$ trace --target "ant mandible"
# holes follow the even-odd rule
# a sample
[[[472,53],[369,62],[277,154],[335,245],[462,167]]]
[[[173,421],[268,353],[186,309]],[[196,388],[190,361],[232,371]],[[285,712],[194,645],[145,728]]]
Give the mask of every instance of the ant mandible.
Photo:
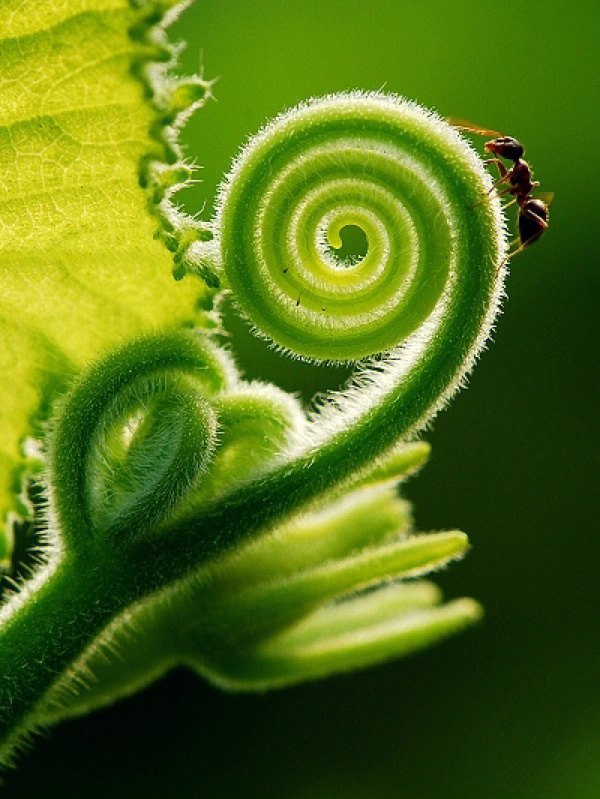
[[[504,136],[496,131],[486,129],[458,120],[450,120],[451,124],[462,130],[484,136],[495,136],[492,140],[486,142],[483,148],[494,156],[484,163],[495,164],[498,169],[500,176],[493,186],[489,193],[502,184],[507,183],[507,187],[497,193],[499,197],[510,193],[514,199],[504,207],[508,207],[516,202],[519,207],[518,223],[519,237],[515,242],[518,247],[508,254],[502,263],[521,252],[538,240],[548,227],[549,217],[549,205],[553,198],[552,194],[545,195],[546,201],[539,197],[531,197],[532,192],[540,186],[539,182],[532,180],[533,173],[528,163],[523,159],[524,147],[516,138]],[[500,158],[512,161],[514,165],[508,170]]]

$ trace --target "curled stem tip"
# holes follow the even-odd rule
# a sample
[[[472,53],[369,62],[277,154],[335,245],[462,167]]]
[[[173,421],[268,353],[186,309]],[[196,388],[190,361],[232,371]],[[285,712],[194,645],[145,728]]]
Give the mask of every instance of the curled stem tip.
[[[295,355],[320,360],[345,361],[389,351],[420,328],[451,292],[458,275],[469,269],[474,279],[492,286],[504,251],[502,214],[497,200],[471,208],[471,204],[490,188],[490,179],[479,158],[453,128],[431,112],[396,96],[353,93],[314,99],[279,116],[246,144],[220,188],[216,221],[223,274],[237,304],[259,332]],[[353,228],[363,233],[367,251],[352,257],[341,256],[342,233]]]

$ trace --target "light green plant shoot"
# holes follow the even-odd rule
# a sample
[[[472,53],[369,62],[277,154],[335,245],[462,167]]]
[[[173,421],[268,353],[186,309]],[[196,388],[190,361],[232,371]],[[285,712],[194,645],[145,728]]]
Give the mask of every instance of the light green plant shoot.
[[[172,198],[194,174],[178,145],[178,132],[191,112],[210,98],[211,84],[201,77],[173,78],[177,49],[167,43],[165,28],[182,8],[167,1],[69,0],[56,4],[4,0],[0,22],[1,311],[0,462],[0,564],[9,567],[14,534],[28,517],[42,533],[37,567],[15,586],[0,610],[0,753],[5,764],[32,731],[130,694],[176,665],[186,665],[228,690],[262,690],[375,663],[421,648],[477,620],[481,607],[469,598],[442,604],[438,589],[419,577],[464,555],[469,543],[461,531],[415,534],[410,506],[398,496],[397,484],[425,462],[429,448],[415,436],[460,387],[487,339],[499,305],[504,277],[505,228],[498,198],[476,205],[492,184],[481,160],[455,130],[434,114],[396,96],[355,92],[310,101],[278,117],[247,143],[223,182],[212,221],[199,221],[177,210]],[[246,382],[222,341],[221,301],[228,295],[259,334],[295,358],[355,364],[345,388],[320,398],[310,412],[277,386]],[[348,227],[362,231],[365,253],[344,259],[341,242]]]

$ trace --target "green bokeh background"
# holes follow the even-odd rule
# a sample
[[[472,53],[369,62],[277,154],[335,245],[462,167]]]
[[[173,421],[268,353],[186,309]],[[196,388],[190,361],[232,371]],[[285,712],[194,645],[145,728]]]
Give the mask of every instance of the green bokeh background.
[[[598,134],[599,6],[591,0],[507,3],[371,0],[276,2],[200,0],[172,29],[189,42],[182,69],[193,72],[202,58],[207,76],[219,75],[217,99],[191,120],[185,135],[189,152],[204,165],[203,180],[185,199],[190,210],[210,209],[216,185],[240,143],[270,116],[308,96],[352,88],[377,89],[383,86],[454,117],[464,117],[522,139],[543,189],[556,192],[550,231],[538,244],[515,260],[507,288],[509,299],[490,348],[473,374],[471,385],[436,422],[427,438],[434,444],[431,464],[406,487],[422,530],[456,526],[468,532],[474,546],[466,561],[438,576],[448,596],[471,595],[483,602],[487,616],[478,628],[422,654],[366,671],[263,696],[224,695],[181,670],[142,694],[88,718],[64,724],[37,745],[7,782],[5,796],[266,797],[460,799],[597,799],[600,795],[600,543],[597,529],[598,435],[598,321],[600,229]],[[322,372],[307,374],[285,364],[273,365],[260,348],[245,353],[249,372],[298,389],[323,380]]]

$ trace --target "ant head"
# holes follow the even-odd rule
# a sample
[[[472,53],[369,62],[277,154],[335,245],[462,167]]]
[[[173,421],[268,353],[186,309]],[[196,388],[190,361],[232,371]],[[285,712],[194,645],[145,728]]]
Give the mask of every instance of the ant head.
[[[511,137],[499,137],[499,138],[486,142],[485,147],[486,150],[509,160],[516,162],[524,155],[524,147],[519,141]]]

